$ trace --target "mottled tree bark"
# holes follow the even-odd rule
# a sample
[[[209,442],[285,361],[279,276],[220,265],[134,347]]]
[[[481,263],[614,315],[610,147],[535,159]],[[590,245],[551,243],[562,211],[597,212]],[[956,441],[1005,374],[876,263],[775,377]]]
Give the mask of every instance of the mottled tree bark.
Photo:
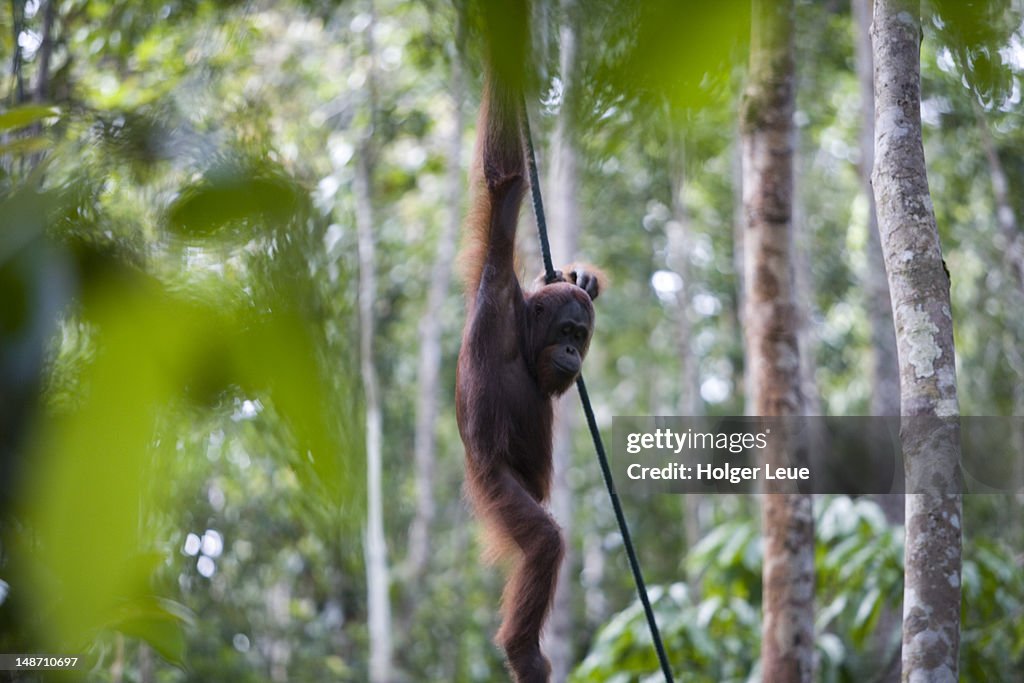
[[[368,601],[367,607],[370,655],[369,674],[371,683],[388,683],[393,680],[392,632],[389,593],[390,584],[382,503],[382,412],[374,353],[375,342],[376,262],[375,225],[373,201],[373,171],[375,152],[372,139],[372,122],[360,146],[353,181],[359,272],[359,288],[360,364],[366,408],[367,518],[364,540]],[[371,5],[373,19],[365,30],[369,62],[366,89],[371,123],[374,118],[376,104],[374,28],[375,14]]]
[[[800,388],[798,333],[799,321],[794,289],[792,241],[794,68],[793,9],[792,1],[754,0],[750,63],[742,114],[743,194],[746,228],[744,236],[745,304],[744,321],[748,385],[754,414],[768,416],[800,415],[803,409]],[[764,548],[762,650],[762,676],[765,681],[792,683],[811,680],[813,669],[813,600],[814,586],[812,501],[808,495],[769,493],[762,497]],[[775,465],[772,453],[765,464]]]
[[[879,234],[871,176],[874,160],[874,96],[873,65],[870,30],[873,0],[851,0],[854,19],[856,68],[860,90],[861,110],[861,128],[859,138],[859,173],[862,191],[867,201],[867,235],[866,266],[863,276],[863,292],[870,333],[870,414],[878,416],[897,416],[900,410],[899,371],[890,296]],[[878,683],[891,683],[900,680],[899,636],[902,629],[900,603],[885,606],[880,617],[875,639],[877,648],[887,657],[885,669]],[[905,497],[900,492],[874,496],[891,525],[902,525],[904,520]]]
[[[900,406],[899,370],[890,296],[878,228],[874,195],[871,186],[871,175],[874,162],[874,92],[870,31],[872,0],[853,0],[852,7],[855,18],[856,40],[856,63],[861,99],[862,123],[859,141],[860,153],[859,171],[862,189],[868,202],[867,223],[867,262],[863,280],[863,285],[871,339],[871,386],[870,409],[872,416],[899,416]]]
[[[452,54],[452,72],[451,85],[453,116],[448,153],[447,195],[448,215],[438,242],[435,260],[431,272],[426,308],[419,325],[420,344],[417,376],[418,384],[414,446],[416,506],[409,534],[408,572],[413,584],[424,574],[429,559],[431,526],[435,515],[434,485],[436,458],[436,428],[438,412],[439,372],[441,361],[441,317],[439,313],[448,294],[455,254],[458,231],[462,220],[462,168],[460,162],[464,129],[463,100],[465,90],[459,54]],[[461,43],[461,17],[456,42]]]
[[[961,560],[961,500],[958,493],[959,427],[955,420],[922,420],[957,416],[959,412],[948,276],[944,265],[925,168],[920,115],[920,0],[876,0],[872,30],[875,76],[875,160],[872,180],[895,323],[901,386],[901,435],[909,489],[925,475],[935,491],[907,494],[902,674],[903,681],[953,682],[957,680],[959,635]]]

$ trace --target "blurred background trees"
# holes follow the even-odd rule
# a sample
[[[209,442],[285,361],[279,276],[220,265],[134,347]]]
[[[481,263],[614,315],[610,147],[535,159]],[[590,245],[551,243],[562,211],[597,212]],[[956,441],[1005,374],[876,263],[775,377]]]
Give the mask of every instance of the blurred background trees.
[[[93,681],[370,681],[372,626],[389,609],[392,646],[377,651],[379,681],[492,681],[504,675],[492,637],[501,577],[478,563],[479,547],[461,495],[462,449],[455,427],[451,390],[463,310],[451,263],[480,86],[478,16],[472,4],[386,0],[276,2],[15,0],[0,9],[0,488],[3,519],[0,561],[0,652],[82,652]],[[743,414],[750,395],[744,381],[739,99],[749,57],[750,4],[733,2],[533,2],[532,120],[558,259],[585,258],[606,267],[614,284],[602,301],[586,377],[603,428],[618,414]],[[930,186],[951,287],[961,411],[969,415],[1024,415],[1021,225],[1024,127],[1019,113],[1024,54],[1020,1],[925,2],[921,108]],[[828,415],[870,414],[893,399],[872,372],[883,357],[865,161],[862,32],[850,2],[795,0],[794,222],[803,391]],[[742,681],[759,674],[762,553],[758,501],[744,497],[624,498],[669,655],[682,681]],[[573,681],[642,680],[658,668],[586,432],[562,432],[558,502],[573,547],[548,644]],[[820,680],[870,680],[887,672],[895,644],[873,634],[901,593],[903,527],[870,499],[815,499],[815,659]],[[1012,497],[965,495],[961,676],[966,680],[1014,680],[1024,668],[1024,529]],[[523,275],[540,270],[530,229],[524,229]]]

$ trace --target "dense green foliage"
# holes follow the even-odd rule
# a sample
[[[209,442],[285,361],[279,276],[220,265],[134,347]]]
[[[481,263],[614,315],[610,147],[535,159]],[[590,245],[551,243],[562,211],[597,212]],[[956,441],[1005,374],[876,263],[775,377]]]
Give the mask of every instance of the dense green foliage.
[[[816,511],[816,557],[818,614],[816,620],[817,680],[849,682],[880,679],[892,665],[898,643],[896,635],[882,626],[902,597],[903,528],[890,526],[879,506],[870,500],[836,497],[819,501]],[[757,675],[757,651],[749,645],[758,642],[762,552],[755,520],[745,517],[718,523],[687,555],[684,574],[691,582],[654,587],[650,593],[675,666],[691,681],[745,681]],[[964,628],[961,667],[965,680],[1013,680],[1006,661],[1017,662],[1021,655],[1019,611],[1024,603],[1024,577],[1011,569],[1017,561],[1005,545],[982,539],[967,543],[964,570]],[[637,675],[661,680],[645,618],[638,601],[610,619],[595,638],[591,651],[574,675],[574,680],[630,680]]]

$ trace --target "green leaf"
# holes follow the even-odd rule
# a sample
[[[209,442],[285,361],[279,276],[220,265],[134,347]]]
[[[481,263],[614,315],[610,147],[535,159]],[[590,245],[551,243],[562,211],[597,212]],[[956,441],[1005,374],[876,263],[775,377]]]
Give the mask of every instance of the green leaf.
[[[162,657],[167,661],[182,669],[186,669],[186,645],[184,633],[177,622],[163,619],[145,618],[127,619],[115,628],[128,636],[139,638],[147,643]]]
[[[82,298],[83,315],[97,328],[102,351],[81,373],[89,394],[72,414],[50,416],[39,429],[25,513],[40,541],[23,561],[37,597],[52,597],[56,604],[47,628],[55,641],[82,643],[127,609],[123,630],[145,638],[170,662],[181,658],[180,615],[163,603],[158,609],[149,602],[156,558],[140,554],[134,542],[144,521],[143,509],[159,510],[168,504],[162,490],[151,485],[158,467],[152,445],[157,415],[186,396],[197,378],[207,378],[213,393],[231,386],[268,390],[295,434],[298,448],[284,455],[310,463],[307,467],[340,501],[350,468],[341,466],[346,455],[331,437],[326,409],[327,391],[315,360],[317,353],[304,321],[288,313],[266,314],[259,324],[245,324],[249,316],[179,299],[143,277],[127,275],[107,277],[86,290]]]
[[[153,596],[142,596],[121,605],[117,619],[111,624],[111,628],[129,636],[135,637],[145,641],[167,661],[181,668],[186,668],[186,647],[184,627],[195,623],[195,615],[189,608],[178,602]]]
[[[169,228],[176,233],[193,237],[209,237],[228,227],[252,229],[256,225],[284,224],[294,216],[299,205],[299,196],[296,188],[286,178],[248,169],[232,169],[213,173],[199,183],[186,189],[170,208],[167,218]]]
[[[843,660],[845,652],[845,648],[840,638],[834,634],[828,633],[823,633],[817,638],[816,643],[818,648],[829,661],[831,665],[828,669],[833,669]]]
[[[9,110],[0,114],[0,131],[12,130],[24,127],[49,119],[57,118],[61,115],[61,111],[58,107],[41,105],[23,105]]]
[[[696,620],[696,624],[701,628],[707,629],[716,612],[721,608],[722,600],[718,596],[714,596],[702,602],[698,609]]]
[[[52,147],[52,141],[47,138],[39,136],[23,138],[16,139],[0,145],[0,154],[30,154],[43,151]]]
[[[872,545],[866,545],[851,555],[840,568],[837,574],[837,580],[841,584],[851,580],[854,576],[858,575],[862,570],[871,565],[877,553],[877,549]]]
[[[861,602],[855,615],[851,634],[857,644],[862,644],[864,640],[870,633],[880,611],[882,603],[881,596],[881,592],[877,587],[873,587],[867,593]]]
[[[831,623],[836,618],[845,610],[847,603],[847,596],[841,593],[824,609],[819,614],[816,620],[816,629],[823,632]]]

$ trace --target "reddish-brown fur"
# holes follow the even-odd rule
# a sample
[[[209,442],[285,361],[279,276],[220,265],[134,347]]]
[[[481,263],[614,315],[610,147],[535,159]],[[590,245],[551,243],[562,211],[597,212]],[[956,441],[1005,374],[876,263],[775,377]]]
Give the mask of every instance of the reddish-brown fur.
[[[565,268],[568,277],[525,294],[515,273],[514,250],[516,227],[526,184],[519,92],[489,77],[481,110],[472,180],[472,206],[467,222],[467,245],[459,258],[466,272],[467,318],[458,365],[456,396],[459,430],[466,448],[466,490],[495,554],[513,558],[513,564],[502,598],[503,622],[495,640],[505,651],[513,678],[520,683],[543,683],[549,680],[549,664],[540,651],[539,635],[550,608],[564,547],[560,529],[542,505],[548,497],[551,476],[552,398],[571,387],[588,346],[594,318],[592,303],[603,283],[602,275],[579,266]],[[568,342],[551,338],[574,323],[579,335]]]

